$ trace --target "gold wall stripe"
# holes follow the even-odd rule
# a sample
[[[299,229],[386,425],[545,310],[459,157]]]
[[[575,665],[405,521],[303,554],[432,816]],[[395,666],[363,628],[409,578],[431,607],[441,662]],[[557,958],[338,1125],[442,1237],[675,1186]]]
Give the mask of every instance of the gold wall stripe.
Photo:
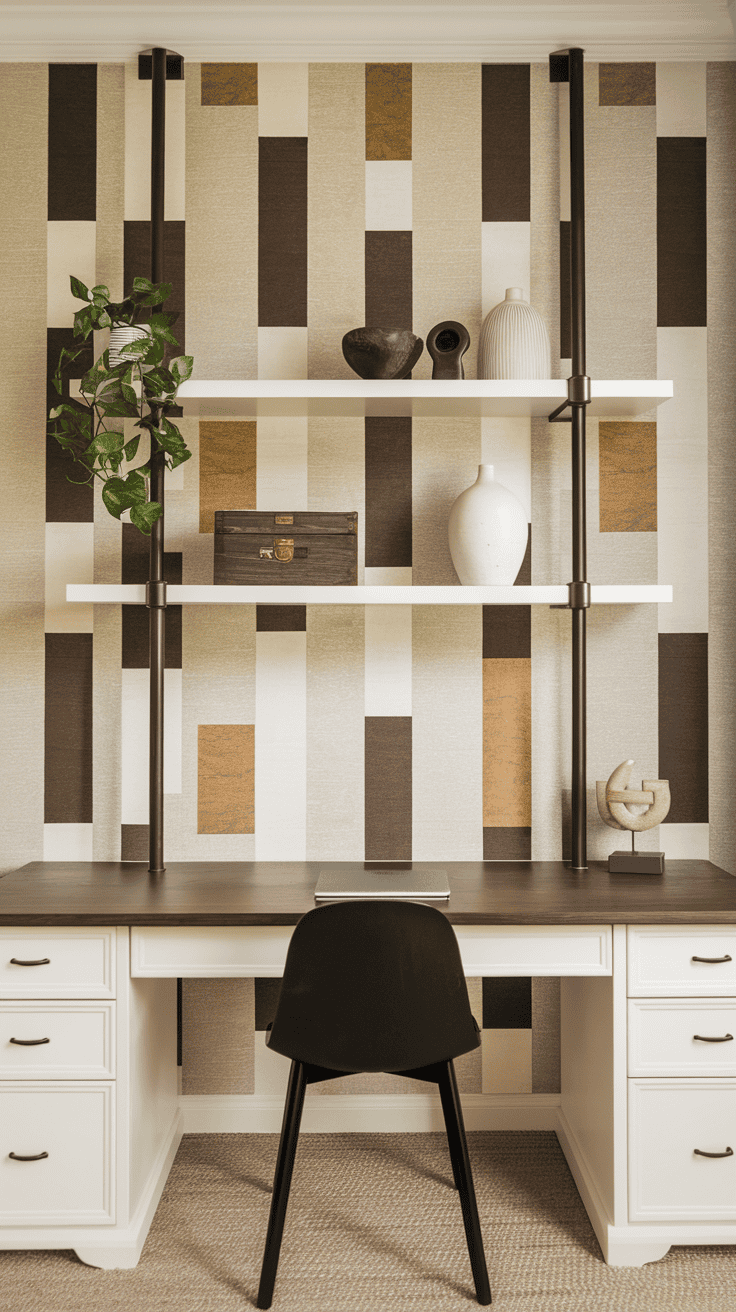
[[[256,507],[256,463],[257,457],[256,420],[229,421],[201,420],[200,427],[199,468],[200,488],[200,512],[199,533],[214,533],[214,512],[219,509],[243,509]]]
[[[645,63],[600,63],[599,68],[599,105],[604,106],[654,106],[656,102],[656,65],[653,61]]]
[[[201,68],[201,106],[253,106],[258,104],[258,63],[202,63]]]
[[[531,660],[527,658],[490,658],[483,661],[483,827],[527,827],[531,825]]]
[[[657,426],[655,422],[623,422],[599,421],[599,469],[600,529],[601,533],[620,532],[657,532]]]
[[[404,63],[366,63],[365,68],[365,160],[412,160],[412,65]]]
[[[255,725],[198,725],[198,833],[254,834],[254,783]]]

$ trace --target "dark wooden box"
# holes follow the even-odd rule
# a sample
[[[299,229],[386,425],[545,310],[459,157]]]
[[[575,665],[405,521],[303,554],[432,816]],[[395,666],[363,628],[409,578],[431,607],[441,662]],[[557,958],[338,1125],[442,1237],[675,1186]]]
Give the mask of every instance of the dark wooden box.
[[[249,510],[224,510],[215,512],[214,584],[322,585],[357,585],[357,512],[272,512]]]

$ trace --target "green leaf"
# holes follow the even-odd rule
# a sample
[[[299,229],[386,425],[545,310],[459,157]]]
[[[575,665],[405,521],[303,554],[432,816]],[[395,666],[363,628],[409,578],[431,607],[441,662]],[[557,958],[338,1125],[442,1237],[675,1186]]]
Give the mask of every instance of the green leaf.
[[[162,513],[162,506],[156,502],[148,502],[143,505],[137,504],[131,507],[130,516],[131,522],[145,535],[150,535],[153,524],[159,519]]]
[[[89,302],[90,296],[89,291],[85,284],[73,276],[70,276],[70,285],[72,294],[75,298]]]
[[[178,345],[178,341],[170,330],[169,318],[175,317],[162,313],[152,315],[149,321],[152,332],[157,337],[173,345]]]
[[[185,448],[184,450],[171,455],[168,467],[173,470],[174,469],[192,457],[192,452]]]
[[[106,285],[100,284],[91,289],[91,296],[104,297],[109,301],[109,289]]]
[[[92,331],[94,325],[92,317],[92,306],[88,306],[74,314],[74,336],[86,339]]]
[[[126,403],[134,407],[137,415],[138,409],[138,399],[132,386],[122,383],[121,387],[122,395]]]
[[[100,329],[108,328],[112,326],[112,321],[107,309],[103,306],[97,318],[97,328]]]
[[[135,340],[126,344],[120,352],[121,358],[127,360],[134,357],[138,359],[145,356],[150,348],[151,342],[150,336],[146,336]]]
[[[172,374],[177,381],[177,386],[191,377],[194,362],[192,356],[186,355],[182,355],[171,360],[169,367]]]
[[[162,368],[154,368],[149,372],[145,374],[145,389],[147,393],[153,396],[161,396],[162,394],[175,393],[177,385],[175,379],[168,369]]]
[[[99,454],[112,455],[122,451],[124,446],[124,439],[122,434],[109,431],[103,431],[94,438],[88,447],[88,451],[93,451]]]
[[[135,436],[125,443],[124,448],[125,457],[128,462],[132,461],[136,456],[140,441],[140,436]]]
[[[118,478],[111,478],[104,484],[102,491],[102,500],[110,514],[119,520],[122,512],[130,507],[132,501],[126,491],[124,482]]]
[[[106,399],[103,404],[99,407],[103,412],[106,418],[129,418],[136,417],[138,413],[137,402],[131,404],[123,400]]]
[[[134,277],[133,282],[133,292],[148,292],[154,289],[155,284],[146,277]]]
[[[164,354],[164,343],[162,339],[157,338],[149,339],[149,347],[143,363],[153,367],[157,366],[163,360]]]

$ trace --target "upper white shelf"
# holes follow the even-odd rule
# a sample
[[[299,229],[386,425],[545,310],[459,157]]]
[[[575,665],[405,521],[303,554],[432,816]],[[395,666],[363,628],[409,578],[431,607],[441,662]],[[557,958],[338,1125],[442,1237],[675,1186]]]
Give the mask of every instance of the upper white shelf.
[[[526,605],[531,604],[566,605],[568,598],[568,585],[525,586],[425,586],[382,586],[170,585],[167,590],[168,604],[273,604],[277,605],[314,604],[363,605],[369,604],[418,605]],[[145,604],[145,584],[66,584],[67,602]],[[673,590],[671,585],[593,585],[591,589],[592,604],[671,603]]]
[[[563,379],[537,380],[389,381],[367,380],[191,380],[181,385],[178,395],[188,415],[235,415],[248,416],[305,413],[313,415],[348,416],[408,415],[433,417],[476,416],[521,416],[546,417],[567,398],[567,382]],[[647,412],[673,397],[673,382],[656,380],[592,380],[588,414],[597,417],[632,417]]]

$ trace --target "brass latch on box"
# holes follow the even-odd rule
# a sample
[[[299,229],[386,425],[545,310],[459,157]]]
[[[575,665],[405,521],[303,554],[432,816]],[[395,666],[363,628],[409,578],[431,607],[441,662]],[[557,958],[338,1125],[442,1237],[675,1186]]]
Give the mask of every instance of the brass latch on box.
[[[275,559],[283,563],[287,563],[293,560],[294,554],[294,538],[275,538],[273,548],[260,547],[259,554],[260,558]]]

